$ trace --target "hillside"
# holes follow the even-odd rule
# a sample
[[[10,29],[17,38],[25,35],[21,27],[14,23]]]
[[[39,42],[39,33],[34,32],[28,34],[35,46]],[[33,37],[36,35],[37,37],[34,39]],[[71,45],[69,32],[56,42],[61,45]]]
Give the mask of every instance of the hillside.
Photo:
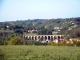
[[[69,18],[61,19],[63,18],[53,19],[37,19],[29,20],[31,19],[27,20],[22,20],[12,21],[4,22],[5,25],[17,25],[22,26],[33,27],[38,28],[36,27],[41,27],[45,26],[49,28],[50,27],[51,28],[58,27],[67,28],[77,25],[75,26],[80,27],[79,24],[80,26],[80,17],[76,17],[78,18]],[[0,26],[1,26],[1,25],[0,24]]]
[[[25,35],[23,34],[34,33],[42,35],[50,35],[54,34],[52,35],[57,34],[61,34],[67,36],[65,37],[69,39],[70,38],[76,37],[80,37],[80,33],[79,35],[80,31],[80,17],[75,17],[77,18],[69,18],[61,19],[63,18],[53,19],[37,19],[29,20],[31,19],[25,20],[20,20],[14,21],[0,22],[0,36],[1,40],[7,40],[5,39],[9,40],[13,37],[17,35],[20,36]]]

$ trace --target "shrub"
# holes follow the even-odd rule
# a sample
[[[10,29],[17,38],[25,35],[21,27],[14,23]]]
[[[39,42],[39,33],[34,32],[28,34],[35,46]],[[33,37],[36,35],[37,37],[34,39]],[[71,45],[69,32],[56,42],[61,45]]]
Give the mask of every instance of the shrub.
[[[78,41],[76,45],[79,46],[80,46],[80,41]]]
[[[65,41],[63,42],[56,43],[54,42],[48,43],[48,45],[53,46],[72,46],[74,45],[70,43],[66,43]]]
[[[27,40],[25,44],[28,45],[41,45],[42,43],[38,41],[32,40]]]
[[[23,43],[20,38],[21,37],[15,37],[11,39],[8,43],[8,45],[22,45]]]
[[[0,41],[0,45],[3,45],[3,41],[1,39]]]
[[[73,45],[78,46],[80,46],[80,41],[73,41]]]
[[[43,43],[39,41],[31,40],[27,40],[25,44],[28,45],[47,45],[47,43]]]
[[[58,46],[58,43],[53,42],[49,42],[51,43],[48,43],[48,45],[53,46]]]
[[[0,48],[0,60],[5,60],[4,57],[5,54],[4,53]]]
[[[8,43],[8,41],[6,41],[5,40],[4,45],[7,45]]]

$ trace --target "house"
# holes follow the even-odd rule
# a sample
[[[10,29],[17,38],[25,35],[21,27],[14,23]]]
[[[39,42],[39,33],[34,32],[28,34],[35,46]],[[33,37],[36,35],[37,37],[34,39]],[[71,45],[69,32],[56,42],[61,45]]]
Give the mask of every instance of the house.
[[[54,27],[54,29],[61,29],[58,27]]]
[[[32,30],[28,30],[28,33],[38,32],[39,31],[34,29]]]

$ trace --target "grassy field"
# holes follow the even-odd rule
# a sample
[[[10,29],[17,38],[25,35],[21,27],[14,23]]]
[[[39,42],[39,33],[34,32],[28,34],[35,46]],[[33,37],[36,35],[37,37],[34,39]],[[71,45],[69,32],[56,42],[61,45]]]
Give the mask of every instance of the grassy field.
[[[80,60],[80,47],[76,47],[62,46],[33,46],[35,45],[31,46],[22,45],[18,45],[16,46],[0,46],[0,60]]]

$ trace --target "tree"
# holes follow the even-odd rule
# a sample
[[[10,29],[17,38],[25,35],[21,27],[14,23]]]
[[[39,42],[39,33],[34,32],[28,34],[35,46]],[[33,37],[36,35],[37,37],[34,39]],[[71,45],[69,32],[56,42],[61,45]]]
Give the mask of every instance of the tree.
[[[16,29],[14,32],[18,34],[23,34],[23,31],[19,29]]]
[[[52,31],[48,29],[42,28],[44,29],[42,29],[39,31],[38,32],[39,35],[52,35]]]
[[[78,30],[74,30],[74,33],[75,37],[80,38],[80,29],[76,29]]]
[[[16,37],[12,38],[9,42],[8,45],[22,45],[23,43],[20,38],[21,37]]]

